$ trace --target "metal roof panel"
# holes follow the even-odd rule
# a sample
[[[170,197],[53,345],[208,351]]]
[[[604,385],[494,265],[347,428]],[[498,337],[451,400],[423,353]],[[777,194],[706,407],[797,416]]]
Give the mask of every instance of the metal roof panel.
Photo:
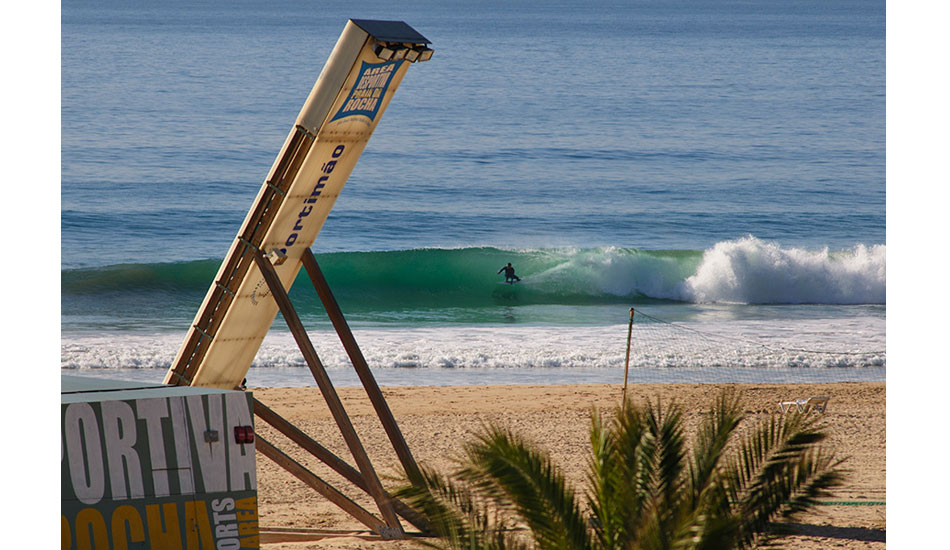
[[[376,39],[381,41],[420,44],[430,44],[431,42],[405,22],[401,21],[371,20],[359,19],[351,19],[351,21]]]

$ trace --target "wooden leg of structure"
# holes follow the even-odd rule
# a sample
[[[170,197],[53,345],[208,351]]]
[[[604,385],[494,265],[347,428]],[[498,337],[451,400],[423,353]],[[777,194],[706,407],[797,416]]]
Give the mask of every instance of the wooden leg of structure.
[[[258,435],[255,435],[255,442],[256,449],[282,467],[369,528],[384,537],[391,533],[391,528],[386,525],[378,518],[348,498],[326,482]],[[402,538],[400,537],[386,537],[390,538]]]
[[[411,483],[419,485],[423,484],[422,475],[382,393],[349,327],[311,250],[307,248],[303,253],[302,262],[354,367],[371,402]]]
[[[391,538],[401,538],[405,536],[388,495],[383,487],[329,378],[290,300],[288,295],[270,261],[259,250],[254,253],[254,258],[264,278],[320,389],[365,482],[368,492],[375,500],[389,532],[386,534]]]
[[[369,492],[361,473],[314,440],[308,435],[255,398],[254,403],[254,410],[255,414],[299,446],[313,455],[364,492]],[[423,532],[428,531],[428,522],[420,515],[403,502],[390,497],[392,505],[397,513]]]

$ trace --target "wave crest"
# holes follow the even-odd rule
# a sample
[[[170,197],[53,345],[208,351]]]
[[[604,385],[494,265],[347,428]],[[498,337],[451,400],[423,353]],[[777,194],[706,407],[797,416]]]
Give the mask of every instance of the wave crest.
[[[649,250],[613,247],[574,249],[505,250],[490,247],[329,253],[317,257],[338,300],[349,308],[366,312],[422,308],[429,310],[478,307],[489,305],[640,303],[653,300],[707,303],[799,304],[886,304],[886,247],[858,245],[849,250],[838,251],[786,248],[751,237],[722,242],[707,250]],[[130,301],[193,310],[213,278],[219,262],[212,260],[162,264],[133,264],[63,271],[61,285],[64,309],[74,301],[77,308],[94,302],[99,310],[113,300],[117,308],[127,308]],[[315,297],[307,281],[297,281],[291,294],[304,305],[318,305]],[[497,269],[511,261],[523,281],[514,287],[496,284],[504,281]]]
[[[783,248],[776,244],[764,242],[751,236],[739,240],[718,243],[704,254],[696,273],[683,282],[681,289],[683,301],[703,303],[798,304],[806,303],[825,304],[886,304],[886,249],[884,245],[867,246],[860,244],[847,251],[830,252],[827,248],[820,251],[810,251],[798,248]]]

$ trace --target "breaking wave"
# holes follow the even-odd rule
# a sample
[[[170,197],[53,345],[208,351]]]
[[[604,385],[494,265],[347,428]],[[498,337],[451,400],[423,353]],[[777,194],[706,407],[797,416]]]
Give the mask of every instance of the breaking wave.
[[[792,304],[886,304],[886,246],[860,244],[846,250],[788,248],[751,237],[718,243],[708,250],[648,250],[618,247],[505,250],[492,247],[327,253],[316,256],[341,305],[358,310],[383,310],[389,307],[455,308],[497,303],[577,305],[661,301],[704,303]],[[161,294],[163,307],[196,308],[218,269],[219,259],[156,264],[128,264],[62,271],[63,310],[71,300],[125,300],[131,297],[147,302],[150,295]],[[505,285],[497,271],[510,261],[523,281],[516,285]],[[295,301],[317,302],[312,289],[292,292]],[[298,281],[293,288],[309,286],[306,281]]]

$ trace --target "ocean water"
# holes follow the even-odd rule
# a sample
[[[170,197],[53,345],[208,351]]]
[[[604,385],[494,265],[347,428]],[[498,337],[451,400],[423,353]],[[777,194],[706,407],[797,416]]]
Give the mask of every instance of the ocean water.
[[[635,308],[629,360],[631,380],[668,382],[884,380],[886,363],[885,118],[885,3],[861,1],[775,3],[766,1],[472,3],[456,2],[361,3],[233,2],[88,3],[69,0],[62,2],[61,369],[74,373],[161,381],[229,246],[348,17],[404,20],[432,41],[433,60],[411,67],[312,248],[377,378],[385,385],[521,383],[621,383],[626,363],[629,310]],[[300,354],[279,316],[248,374],[251,386],[313,384]],[[309,283],[301,276],[290,293],[324,363],[338,384],[358,383]],[[505,286],[497,270],[510,261],[523,282]]]

